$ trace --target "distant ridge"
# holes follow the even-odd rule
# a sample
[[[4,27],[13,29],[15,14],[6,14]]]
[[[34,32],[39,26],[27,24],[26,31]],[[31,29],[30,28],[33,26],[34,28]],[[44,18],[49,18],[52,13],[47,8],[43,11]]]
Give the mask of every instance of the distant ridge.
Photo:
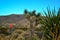
[[[13,14],[5,16],[0,16],[0,23],[13,23],[17,24],[15,23],[22,25],[24,25],[28,23],[28,21],[25,17],[25,16],[21,14],[21,15],[16,14]]]

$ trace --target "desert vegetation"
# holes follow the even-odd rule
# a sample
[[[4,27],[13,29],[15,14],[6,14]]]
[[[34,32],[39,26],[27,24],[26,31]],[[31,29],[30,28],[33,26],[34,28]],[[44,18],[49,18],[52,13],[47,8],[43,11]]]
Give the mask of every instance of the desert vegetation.
[[[21,28],[19,24],[15,24],[15,22],[13,26],[13,24],[9,26],[9,23],[7,27],[5,24],[4,26],[1,21],[0,24],[1,24],[3,25],[1,25],[0,26],[0,40],[60,40],[60,7],[57,12],[54,8],[51,12],[51,10],[47,8],[47,12],[43,11],[44,13],[43,12],[44,15],[41,14],[43,13],[38,12],[40,13],[36,13],[36,10],[30,11],[29,12],[26,8],[24,11],[24,14],[23,14],[25,18],[29,21],[29,24],[24,27],[22,26]],[[6,26],[6,27],[5,28],[5,26]]]

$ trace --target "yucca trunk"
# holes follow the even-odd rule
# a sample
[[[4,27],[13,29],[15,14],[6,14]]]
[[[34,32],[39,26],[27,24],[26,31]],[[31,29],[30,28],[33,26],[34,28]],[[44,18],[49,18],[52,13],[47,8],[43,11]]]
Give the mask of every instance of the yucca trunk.
[[[57,26],[55,32],[51,32],[53,31],[51,29],[49,33],[52,37],[52,40],[58,40],[58,35],[59,37],[58,33]]]
[[[55,40],[57,40],[57,35],[58,31],[56,26],[56,33]]]

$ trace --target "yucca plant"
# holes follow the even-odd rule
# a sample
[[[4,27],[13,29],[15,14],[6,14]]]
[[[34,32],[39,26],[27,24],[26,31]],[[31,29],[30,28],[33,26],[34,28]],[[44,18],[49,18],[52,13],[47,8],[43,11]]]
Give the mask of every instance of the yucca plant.
[[[36,17],[36,27],[39,23],[40,25],[41,17],[41,13],[37,13],[35,17]]]
[[[47,12],[44,11],[44,15],[45,14],[43,18],[42,19],[42,23],[46,26],[44,28],[45,40],[58,40],[58,38],[60,34],[60,8],[57,13],[55,10],[55,9],[51,11],[49,10],[51,9],[47,9]]]
[[[32,21],[34,19],[36,20],[34,20],[36,23],[35,27],[36,26],[40,23],[41,17],[41,13],[40,12],[38,13],[35,12],[37,11],[33,10],[32,12],[28,12],[25,8],[24,12],[24,16],[30,21],[30,17],[33,17]]]
[[[40,13],[36,14],[36,11],[34,9],[32,12],[28,12],[26,9],[24,12],[25,17],[27,18],[30,23],[30,28],[31,36],[30,40],[32,40],[32,36],[34,35],[34,27],[35,26],[37,26],[40,19]],[[33,25],[34,25],[34,26],[33,26]]]

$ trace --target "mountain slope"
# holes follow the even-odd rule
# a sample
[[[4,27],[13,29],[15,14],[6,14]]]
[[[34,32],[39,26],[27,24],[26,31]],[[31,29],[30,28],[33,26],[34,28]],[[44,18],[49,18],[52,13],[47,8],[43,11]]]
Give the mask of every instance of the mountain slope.
[[[23,25],[27,25],[29,23],[27,19],[26,19],[24,15],[22,15],[12,14],[10,15],[4,16],[0,16],[0,23],[5,23],[3,24],[10,23],[11,23]]]

